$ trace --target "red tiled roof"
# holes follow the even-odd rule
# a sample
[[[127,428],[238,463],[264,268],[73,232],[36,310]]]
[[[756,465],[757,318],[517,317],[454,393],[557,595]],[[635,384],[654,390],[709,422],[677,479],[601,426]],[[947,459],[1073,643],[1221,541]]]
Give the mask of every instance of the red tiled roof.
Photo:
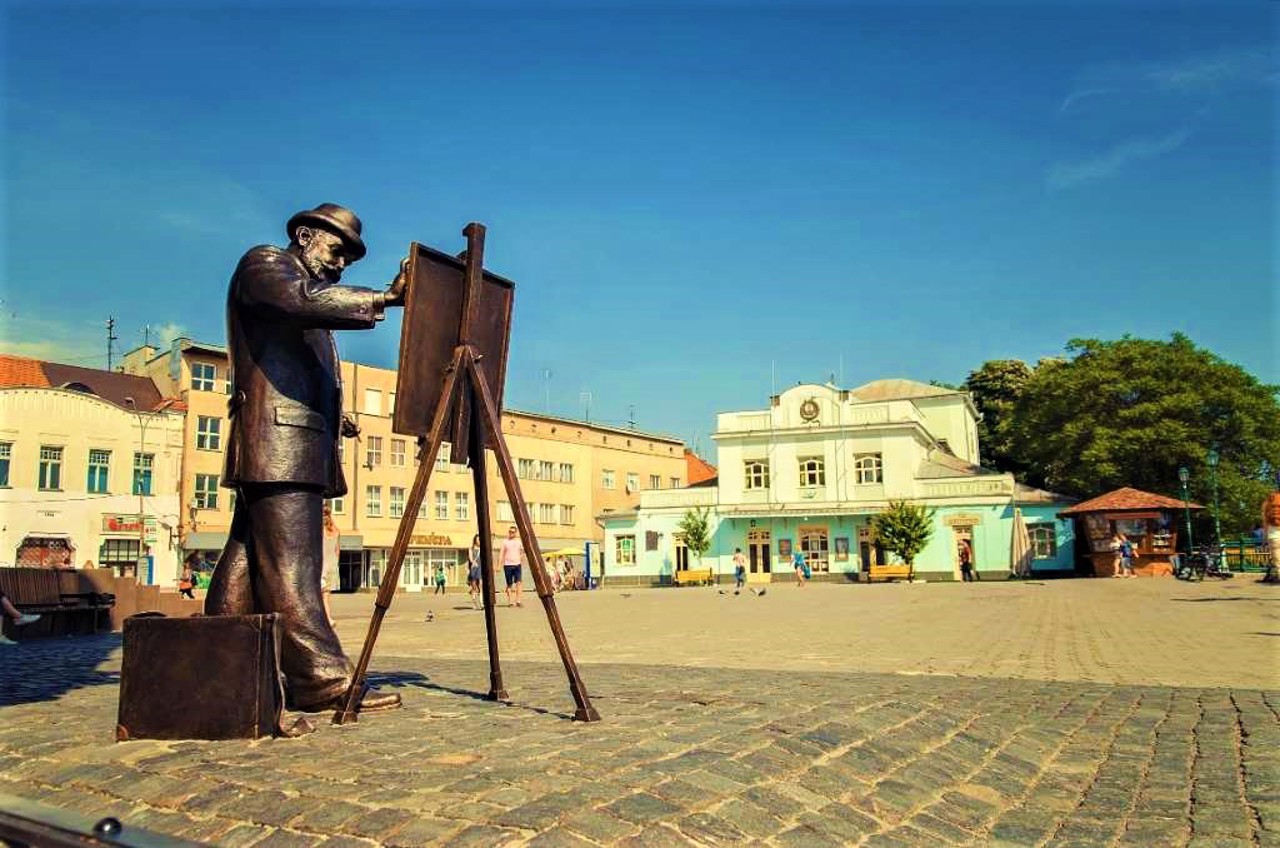
[[[708,463],[690,449],[685,447],[684,454],[687,466],[687,481],[686,485],[691,486],[714,479],[719,475],[716,467]]]
[[[125,409],[134,409],[133,405],[125,401],[131,397],[140,411],[154,411],[161,407],[164,399],[152,380],[146,377],[98,369],[55,363],[23,357],[0,355],[0,387],[67,387],[88,392]]]
[[[1124,487],[1083,502],[1062,511],[1058,515],[1068,515],[1095,512],[1110,512],[1161,509],[1180,509],[1185,506],[1192,509],[1204,509],[1202,505],[1135,489],[1130,487]]]
[[[9,387],[47,387],[51,384],[46,377],[39,360],[9,355],[0,354],[0,386]]]

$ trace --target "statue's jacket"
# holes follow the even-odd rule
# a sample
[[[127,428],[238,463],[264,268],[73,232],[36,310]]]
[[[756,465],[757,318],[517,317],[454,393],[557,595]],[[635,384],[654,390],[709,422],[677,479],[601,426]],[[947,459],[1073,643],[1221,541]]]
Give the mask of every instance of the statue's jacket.
[[[326,497],[345,495],[346,486],[338,456],[342,398],[339,363],[331,331],[338,329],[369,329],[382,318],[381,300],[372,289],[326,283],[313,279],[297,256],[275,246],[257,246],[243,255],[230,281],[227,303],[228,342],[232,373],[232,391],[228,402],[230,424],[223,485],[233,487],[243,483],[291,483],[322,488]]]

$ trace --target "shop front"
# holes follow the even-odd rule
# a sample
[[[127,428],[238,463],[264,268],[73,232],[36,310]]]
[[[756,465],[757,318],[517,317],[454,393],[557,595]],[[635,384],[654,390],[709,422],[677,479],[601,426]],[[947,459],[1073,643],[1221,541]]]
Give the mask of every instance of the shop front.
[[[1063,518],[1072,518],[1078,523],[1077,535],[1082,538],[1085,556],[1094,576],[1109,577],[1118,574],[1120,559],[1117,542],[1122,537],[1130,542],[1134,550],[1133,572],[1140,576],[1162,576],[1172,574],[1177,549],[1180,515],[1184,520],[1187,513],[1204,509],[1201,505],[1130,488],[1122,488],[1079,504],[1057,514]]]
[[[437,568],[443,570],[447,587],[466,587],[467,553],[466,548],[456,547],[453,536],[438,534],[414,534],[411,539],[402,564],[398,582],[398,590],[415,593],[433,590],[432,581]],[[380,587],[390,565],[391,547],[363,548],[358,562],[344,568],[343,587],[351,585],[353,589],[372,590]],[[347,562],[347,552],[343,550],[343,561]]]

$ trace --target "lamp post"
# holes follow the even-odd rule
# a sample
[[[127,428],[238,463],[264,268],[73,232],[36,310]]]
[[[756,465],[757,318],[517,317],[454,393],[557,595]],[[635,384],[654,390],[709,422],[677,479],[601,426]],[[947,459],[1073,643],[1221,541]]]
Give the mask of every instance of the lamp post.
[[[1190,474],[1189,470],[1184,466],[1178,469],[1178,476],[1181,483],[1185,525],[1187,540],[1187,550],[1189,555],[1192,551],[1193,547],[1193,540],[1190,513],[1189,508],[1188,485]]]
[[[1220,529],[1218,482],[1217,474],[1220,458],[1216,447],[1211,447],[1206,458],[1210,473],[1213,492],[1213,514],[1215,541],[1220,545],[1222,541]]]
[[[146,547],[145,534],[143,470],[143,464],[146,453],[145,448],[145,439],[146,429],[150,422],[148,415],[139,409],[134,398],[130,396],[125,396],[124,401],[132,410],[139,420],[139,451],[134,470],[134,487],[138,496],[138,539],[139,545],[137,558],[135,564],[135,581],[140,578],[143,567]]]

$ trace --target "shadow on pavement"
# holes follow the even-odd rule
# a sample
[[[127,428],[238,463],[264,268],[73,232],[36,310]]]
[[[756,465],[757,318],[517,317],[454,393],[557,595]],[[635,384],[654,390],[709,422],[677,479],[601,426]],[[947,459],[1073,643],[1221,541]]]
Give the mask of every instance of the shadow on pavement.
[[[1170,599],[1176,602],[1208,602],[1231,601],[1270,602],[1280,600],[1280,598],[1267,598],[1253,597],[1231,596],[1219,596],[1215,597],[1177,598]]]
[[[386,689],[416,688],[441,692],[462,696],[473,700],[491,702],[487,693],[430,682],[430,678],[426,675],[416,672],[403,671],[393,672],[371,672],[368,676],[369,685],[377,688]],[[502,702],[506,706],[541,715],[549,715],[568,720],[573,718],[573,713],[562,713],[543,708],[523,705],[509,699]]]
[[[121,635],[117,633],[36,640],[0,648],[0,706],[4,706],[53,700],[72,690],[107,684],[119,684],[118,666],[103,671],[99,668],[121,645]]]

